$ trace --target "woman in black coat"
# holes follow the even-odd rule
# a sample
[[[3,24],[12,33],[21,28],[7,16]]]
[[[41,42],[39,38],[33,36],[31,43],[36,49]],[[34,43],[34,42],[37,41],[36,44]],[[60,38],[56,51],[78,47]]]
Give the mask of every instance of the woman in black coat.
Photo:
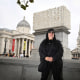
[[[41,72],[41,80],[47,80],[48,76],[50,71],[52,71],[53,76],[54,80],[63,80],[63,73],[62,75],[63,63],[62,59],[63,53],[63,48],[61,42],[58,40],[56,40],[54,29],[52,29],[52,28],[48,30],[46,34],[46,39],[43,40],[40,44],[39,48],[40,62],[43,63],[41,62],[46,62],[47,67],[46,65],[46,70]],[[42,69],[45,65],[44,63]]]

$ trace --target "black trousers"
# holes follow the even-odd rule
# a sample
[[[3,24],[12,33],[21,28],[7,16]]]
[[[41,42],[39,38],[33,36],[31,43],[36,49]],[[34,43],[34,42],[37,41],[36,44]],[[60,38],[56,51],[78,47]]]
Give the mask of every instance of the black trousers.
[[[47,80],[50,73],[50,70],[53,76],[53,79],[56,80],[63,80],[63,65],[61,64],[49,64],[48,69],[49,70],[45,70],[47,71],[41,73],[41,80]]]

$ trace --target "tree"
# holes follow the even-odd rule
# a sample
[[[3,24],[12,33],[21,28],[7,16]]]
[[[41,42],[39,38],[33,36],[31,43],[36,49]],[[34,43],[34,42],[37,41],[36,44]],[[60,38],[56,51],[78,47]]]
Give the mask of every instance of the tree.
[[[20,1],[22,0],[17,0],[17,4],[24,10],[26,10],[27,7],[29,7],[28,3],[33,3],[35,1],[33,0],[29,0],[25,1],[27,0]]]

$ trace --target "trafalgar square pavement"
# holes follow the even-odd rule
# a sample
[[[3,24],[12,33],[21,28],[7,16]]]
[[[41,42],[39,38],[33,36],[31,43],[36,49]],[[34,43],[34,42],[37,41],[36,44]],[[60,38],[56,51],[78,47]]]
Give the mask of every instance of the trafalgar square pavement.
[[[30,54],[32,54],[29,58],[25,57],[24,58],[10,57],[4,57],[0,56],[0,80],[40,80],[41,74],[42,73],[38,72],[38,66],[40,62],[39,59],[40,59],[39,54],[40,53],[35,52],[37,53],[33,53],[36,51],[32,51],[34,52]],[[63,74],[64,80],[80,80],[80,60],[73,60],[63,59]],[[51,75],[50,75],[48,80],[52,80],[53,80],[53,76],[52,78]],[[51,77],[51,79],[49,78]]]

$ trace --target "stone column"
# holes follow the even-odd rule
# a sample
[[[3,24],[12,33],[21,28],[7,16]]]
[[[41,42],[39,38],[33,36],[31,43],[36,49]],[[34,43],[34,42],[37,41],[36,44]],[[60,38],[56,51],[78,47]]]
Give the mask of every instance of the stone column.
[[[1,51],[1,54],[4,54],[4,50],[5,42],[5,38],[2,38],[2,42],[1,45],[2,43],[1,49],[2,47]]]
[[[19,58],[20,46],[20,39],[18,39],[18,58]]]
[[[33,39],[32,41],[32,50],[33,48]]]
[[[77,57],[78,59],[78,55],[77,53]]]
[[[7,38],[6,47],[6,53],[9,53],[9,38]]]
[[[17,55],[17,39],[15,39],[15,50],[14,51],[16,57]]]
[[[22,44],[21,53],[23,53],[24,43],[24,38],[22,38]]]
[[[29,40],[29,46],[28,50],[29,48],[28,53],[29,58],[30,56],[30,52],[31,40]]]
[[[27,44],[28,40],[26,38],[26,47],[25,52],[25,56],[27,56]]]
[[[75,57],[76,59],[76,55],[75,53]]]

